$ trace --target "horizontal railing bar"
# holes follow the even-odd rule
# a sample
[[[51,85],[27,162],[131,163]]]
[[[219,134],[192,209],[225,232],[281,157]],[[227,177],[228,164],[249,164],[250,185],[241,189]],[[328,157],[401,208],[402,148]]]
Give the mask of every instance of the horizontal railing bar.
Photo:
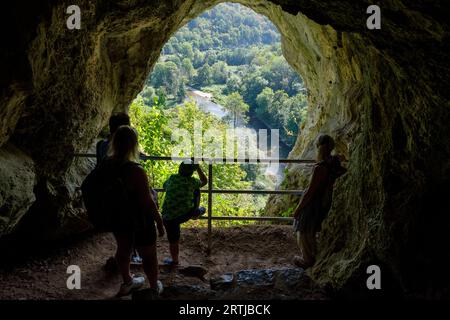
[[[268,194],[288,194],[299,195],[303,195],[303,191],[299,190],[237,190],[231,189],[233,190],[225,189],[214,189],[213,188],[212,193],[217,194],[263,194],[261,195]],[[165,189],[159,188],[155,188],[154,190],[158,192],[165,192]],[[202,193],[208,193],[208,190],[204,189],[200,189],[201,194]]]
[[[281,221],[292,222],[294,218],[290,217],[267,217],[263,216],[259,217],[257,216],[237,217],[229,216],[231,217],[226,217],[222,216],[222,217],[217,216],[213,216],[209,218],[212,220],[222,220],[231,221],[235,220],[248,221]],[[198,219],[204,220],[208,220],[208,217],[201,217]]]
[[[226,163],[298,163],[313,164],[317,162],[315,160],[301,159],[270,159],[272,158],[264,159],[259,159],[225,158],[210,158],[182,157],[160,156],[149,156],[141,155],[140,158],[142,160],[169,161],[180,161],[189,160],[201,162]],[[80,157],[96,157],[96,154],[88,153],[85,154],[77,153],[73,156]]]
[[[72,154],[76,157],[91,157],[96,158],[96,154],[90,153],[74,153],[76,154]]]

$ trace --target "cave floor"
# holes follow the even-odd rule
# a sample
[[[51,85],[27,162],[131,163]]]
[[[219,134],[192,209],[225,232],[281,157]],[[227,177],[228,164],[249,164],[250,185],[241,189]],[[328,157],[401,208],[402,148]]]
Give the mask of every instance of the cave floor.
[[[104,267],[106,260],[114,254],[115,244],[111,234],[97,234],[85,237],[75,242],[64,246],[45,254],[26,257],[20,262],[5,261],[0,264],[0,299],[81,299],[85,300],[100,299],[113,299],[121,283],[120,276],[114,273],[105,272]],[[208,272],[203,280],[197,277],[187,276],[162,269],[160,277],[165,286],[204,286],[212,278],[228,273],[249,269],[293,268],[292,257],[299,253],[290,226],[258,225],[249,226],[226,228],[213,228],[213,240],[212,253],[209,257],[205,254],[207,237],[206,229],[192,228],[183,229],[182,233],[180,259],[182,267],[195,265],[204,267]],[[67,272],[68,265],[78,265],[81,270],[81,290],[68,290],[66,284],[68,276]],[[169,256],[168,243],[165,237],[158,239],[158,259],[160,263]],[[142,273],[142,266],[133,266],[132,271],[136,273]],[[121,299],[131,299],[129,295]]]

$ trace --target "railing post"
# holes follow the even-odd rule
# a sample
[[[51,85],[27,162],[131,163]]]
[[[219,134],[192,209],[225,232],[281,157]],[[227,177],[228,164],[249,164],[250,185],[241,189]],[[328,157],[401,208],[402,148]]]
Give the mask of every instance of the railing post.
[[[212,239],[212,194],[213,196],[212,189],[213,176],[212,167],[212,163],[211,160],[208,164],[208,240],[207,251],[207,255],[211,255]]]

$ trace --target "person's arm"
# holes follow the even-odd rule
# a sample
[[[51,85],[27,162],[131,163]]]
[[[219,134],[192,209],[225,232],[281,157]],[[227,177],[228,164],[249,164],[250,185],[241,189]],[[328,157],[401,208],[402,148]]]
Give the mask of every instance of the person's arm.
[[[96,147],[96,161],[97,161],[96,165],[98,166],[100,163],[102,159],[102,155],[101,146],[103,142],[103,140],[101,140],[97,142]]]
[[[140,151],[139,154],[139,159],[142,160],[146,160],[148,157],[149,156],[144,153]]]
[[[198,166],[197,171],[198,174],[200,179],[200,186],[199,186],[200,188],[204,186],[208,183],[208,180],[206,176],[202,170],[200,166]]]
[[[136,190],[138,202],[138,207],[147,212],[151,213],[157,225],[159,236],[164,236],[164,229],[162,219],[156,204],[153,199],[150,193],[150,189],[146,173],[142,167],[135,167],[133,171],[133,186]]]
[[[300,210],[304,208],[311,200],[318,188],[325,179],[326,179],[327,173],[326,171],[327,169],[321,166],[316,166],[313,172],[313,174],[309,185],[301,200],[294,213],[294,217],[297,219],[299,218]]]

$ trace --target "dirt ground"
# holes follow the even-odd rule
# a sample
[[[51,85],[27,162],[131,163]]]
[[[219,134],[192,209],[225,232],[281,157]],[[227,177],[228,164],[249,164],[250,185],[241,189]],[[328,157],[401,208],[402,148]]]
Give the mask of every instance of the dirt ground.
[[[35,256],[25,257],[22,262],[8,261],[0,261],[0,299],[83,299],[87,300],[96,299],[114,299],[121,282],[120,276],[106,272],[103,268],[106,260],[114,255],[115,243],[111,234],[98,234],[93,235],[47,253]],[[207,269],[206,280],[213,276],[245,269],[281,267],[287,267],[292,266],[292,258],[298,251],[290,226],[279,226],[259,225],[228,228],[213,228],[213,239],[212,252],[209,258],[206,254],[207,234],[205,229],[183,229],[182,233],[180,258],[182,266],[199,265]],[[69,265],[78,265],[81,270],[81,290],[67,290],[66,281],[69,276],[66,272]],[[162,271],[160,278],[166,286],[173,284],[195,284],[199,279]],[[158,259],[160,263],[169,256],[168,245],[166,238],[159,238],[158,243]],[[142,273],[141,266],[133,267],[133,272]]]

